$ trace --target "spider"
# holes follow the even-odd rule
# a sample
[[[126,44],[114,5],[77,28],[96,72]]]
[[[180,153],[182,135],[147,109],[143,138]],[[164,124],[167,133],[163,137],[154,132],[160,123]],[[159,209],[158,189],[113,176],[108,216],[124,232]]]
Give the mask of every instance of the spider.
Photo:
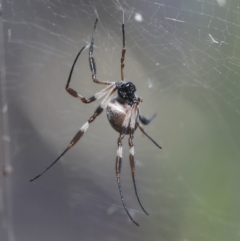
[[[94,27],[89,48],[89,59],[90,69],[92,73],[92,79],[94,83],[106,85],[108,86],[91,97],[87,99],[69,86],[73,71],[76,63],[83,50],[88,47],[88,45],[83,47],[78,53],[71,68],[65,89],[71,95],[76,98],[80,99],[83,103],[87,104],[97,100],[105,96],[105,98],[97,108],[94,113],[75,135],[67,147],[57,159],[48,166],[45,170],[35,177],[30,180],[31,183],[42,175],[49,169],[70,149],[78,142],[93,121],[106,109],[108,119],[112,127],[120,134],[117,143],[118,147],[117,150],[116,163],[115,167],[117,182],[122,204],[128,216],[138,227],[140,225],[134,221],[127,208],[124,201],[120,179],[122,156],[122,140],[125,135],[129,135],[128,141],[130,148],[130,153],[129,158],[132,177],[136,196],[139,204],[144,212],[148,215],[140,201],[137,190],[135,180],[134,147],[133,142],[134,132],[138,127],[142,133],[148,137],[158,148],[162,149],[145,131],[140,123],[147,125],[155,118],[156,114],[154,114],[149,120],[139,114],[139,105],[143,100],[135,94],[136,88],[132,82],[126,82],[124,76],[124,63],[126,50],[125,43],[125,35],[124,20],[122,24],[122,39],[123,43],[121,57],[121,81],[113,82],[105,81],[97,79],[96,74],[96,64],[93,56],[94,42],[94,34],[97,26],[98,18],[95,21]],[[117,96],[114,94],[117,90]]]

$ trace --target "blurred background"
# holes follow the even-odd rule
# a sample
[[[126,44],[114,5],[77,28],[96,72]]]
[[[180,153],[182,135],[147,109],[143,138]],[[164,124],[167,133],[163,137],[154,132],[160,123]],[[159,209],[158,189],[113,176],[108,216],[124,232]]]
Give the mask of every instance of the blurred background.
[[[240,160],[240,125],[240,0],[131,0],[127,1],[119,0],[92,1],[82,0],[33,0],[29,1],[1,0],[0,11],[0,106],[0,133],[1,137],[0,152],[0,241],[90,240],[119,241],[125,240],[174,241],[227,241],[238,241],[240,237]],[[79,49],[89,43],[97,13],[99,19],[95,39],[94,57],[96,61],[98,78],[111,81],[120,81],[120,61],[122,41],[121,26],[124,12],[125,19],[126,43],[125,76],[127,81],[132,81],[137,87],[137,94],[143,98],[141,114],[150,118],[155,112],[158,116],[144,130],[163,147],[161,151],[137,130],[134,137],[136,168],[136,178],[140,199],[150,215],[146,216],[142,211],[135,196],[128,160],[129,148],[126,136],[123,142],[124,150],[122,172],[122,184],[125,200],[131,214],[141,227],[136,227],[129,219],[122,206],[115,176],[115,162],[118,133],[111,128],[104,113],[94,121],[82,139],[51,169],[40,178],[32,183],[28,181],[46,168],[66,147],[74,135],[93,113],[99,102],[86,105],[69,95],[64,89],[72,63]],[[88,98],[103,87],[92,82],[88,61],[88,50],[85,50],[79,60],[73,73],[72,87]]]

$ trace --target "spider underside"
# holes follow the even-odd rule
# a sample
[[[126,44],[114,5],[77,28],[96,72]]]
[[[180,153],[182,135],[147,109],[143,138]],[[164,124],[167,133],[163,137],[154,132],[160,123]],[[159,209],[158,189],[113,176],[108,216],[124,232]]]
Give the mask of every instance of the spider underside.
[[[61,155],[42,172],[29,181],[33,181],[38,178],[54,165],[66,152],[76,144],[83,135],[93,121],[101,114],[104,109],[106,109],[108,120],[112,127],[119,133],[119,137],[117,143],[118,146],[116,160],[116,165],[115,167],[118,187],[122,203],[124,208],[132,222],[139,226],[138,222],[135,222],[126,207],[122,192],[122,189],[120,180],[122,157],[122,140],[125,135],[129,135],[128,144],[129,142],[130,152],[129,159],[134,188],[137,199],[143,211],[148,215],[141,203],[137,191],[135,180],[134,147],[133,142],[134,132],[138,127],[142,133],[148,137],[158,148],[162,149],[145,131],[140,123],[147,125],[154,119],[156,115],[153,115],[149,120],[139,114],[139,105],[143,100],[135,94],[136,88],[132,82],[126,82],[124,76],[124,64],[126,48],[125,45],[125,34],[124,23],[122,23],[122,30],[123,42],[121,60],[121,81],[115,82],[104,81],[96,78],[96,64],[93,56],[94,36],[98,20],[96,18],[89,48],[89,59],[90,69],[92,73],[92,81],[98,84],[108,85],[107,87],[87,99],[69,86],[75,65],[80,55],[87,46],[83,47],[78,53],[73,63],[65,89],[71,95],[76,98],[78,98],[84,103],[90,103],[99,99],[105,96],[105,97],[94,113],[75,135]],[[117,96],[115,96],[116,90],[117,92]]]

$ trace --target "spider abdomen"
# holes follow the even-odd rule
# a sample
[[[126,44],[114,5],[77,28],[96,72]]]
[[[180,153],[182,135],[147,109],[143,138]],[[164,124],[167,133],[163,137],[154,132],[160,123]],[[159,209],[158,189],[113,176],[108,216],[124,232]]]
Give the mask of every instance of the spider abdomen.
[[[117,97],[112,98],[110,102],[108,103],[106,113],[107,111],[107,116],[110,123],[113,128],[114,129],[118,132],[120,133],[122,129],[122,125],[125,118],[126,114],[131,107],[131,106],[128,102],[121,99],[117,96]],[[129,129],[127,129],[127,133],[125,134],[129,134]],[[135,128],[136,129],[137,125]]]

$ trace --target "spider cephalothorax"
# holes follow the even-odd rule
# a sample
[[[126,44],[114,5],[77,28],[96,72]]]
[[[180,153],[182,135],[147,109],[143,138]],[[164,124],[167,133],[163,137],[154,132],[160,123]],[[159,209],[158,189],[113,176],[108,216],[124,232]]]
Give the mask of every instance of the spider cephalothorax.
[[[137,226],[138,224],[133,219],[125,205],[120,179],[122,158],[122,140],[126,134],[130,136],[128,141],[130,149],[130,153],[129,158],[135,193],[138,201],[143,211],[147,214],[147,213],[143,207],[138,196],[135,180],[134,148],[133,141],[133,134],[137,127],[139,128],[141,132],[145,135],[159,148],[161,148],[145,131],[141,125],[140,122],[145,125],[150,123],[156,115],[153,115],[149,120],[140,115],[139,104],[143,100],[135,95],[136,88],[134,84],[130,82],[125,82],[124,75],[124,62],[126,49],[125,46],[125,37],[124,22],[122,25],[123,43],[121,59],[121,81],[117,82],[112,82],[100,80],[96,77],[96,66],[93,55],[94,39],[94,33],[97,25],[98,19],[96,19],[89,49],[89,57],[90,69],[92,73],[92,80],[96,83],[106,85],[108,86],[89,98],[86,98],[70,87],[70,83],[73,71],[76,63],[83,50],[88,46],[83,47],[78,53],[73,63],[65,88],[68,93],[74,97],[79,99],[84,103],[90,103],[105,96],[105,97],[94,113],[75,135],[67,147],[57,159],[53,162],[42,172],[31,180],[32,181],[38,178],[50,168],[70,149],[77,143],[89,127],[92,122],[102,113],[104,109],[107,109],[107,117],[112,127],[119,133],[117,154],[115,168],[119,192],[123,206],[129,217]],[[118,95],[114,96],[117,90]]]
[[[131,104],[136,98],[136,97],[135,93],[136,89],[135,85],[131,82],[119,82],[119,84],[117,84],[118,93],[119,97],[130,102]]]

